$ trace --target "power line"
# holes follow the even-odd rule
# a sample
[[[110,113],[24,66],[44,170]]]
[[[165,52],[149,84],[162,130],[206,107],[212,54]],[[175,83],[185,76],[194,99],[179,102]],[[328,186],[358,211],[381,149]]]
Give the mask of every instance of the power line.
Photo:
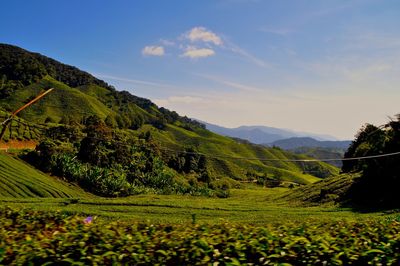
[[[198,155],[216,159],[221,158],[239,160],[257,161],[272,162],[324,162],[345,161],[364,160],[395,156],[400,155],[400,151],[396,152],[366,156],[348,158],[334,159],[330,158],[314,159],[282,159],[268,158],[246,157],[237,156],[221,155],[212,155],[204,153],[198,152],[193,152],[181,150],[176,150],[165,147],[160,147],[160,150],[183,154],[194,155]],[[20,119],[18,122],[24,125],[43,130],[45,129],[43,125],[38,126],[39,124],[35,125],[31,125],[23,122]],[[113,139],[114,143],[118,143],[118,145],[123,145],[129,147],[133,144],[128,144],[124,142]],[[110,139],[99,138],[95,137],[88,137],[94,139],[101,141],[109,141]],[[384,127],[383,125],[378,128]]]
[[[180,150],[175,150],[168,148],[164,147],[160,147],[160,150],[170,151],[170,152],[186,154],[193,155],[199,155],[204,156],[210,158],[217,158],[215,159],[221,158],[232,159],[243,160],[256,161],[287,162],[319,162],[344,161],[361,160],[370,159],[400,155],[400,151],[391,153],[382,154],[366,156],[354,157],[350,158],[334,159],[330,158],[324,159],[274,159],[266,158],[248,157],[232,156],[224,155],[212,155],[199,152],[192,152]],[[129,147],[133,146],[116,140],[113,141],[120,144],[118,145],[123,145]],[[93,137],[89,137],[89,138],[98,140],[103,141],[108,141],[110,140],[99,138]]]
[[[179,151],[175,151],[171,149],[165,148],[160,148],[166,150],[180,153],[198,155],[202,155],[207,157],[236,159],[243,160],[248,160],[267,161],[271,161],[292,162],[318,162],[341,161],[345,161],[360,160],[377,158],[393,156],[398,155],[400,155],[400,152],[396,152],[384,154],[375,155],[358,157],[347,158],[337,159],[274,159],[250,157],[226,156],[222,155],[208,155],[203,153],[195,152]]]

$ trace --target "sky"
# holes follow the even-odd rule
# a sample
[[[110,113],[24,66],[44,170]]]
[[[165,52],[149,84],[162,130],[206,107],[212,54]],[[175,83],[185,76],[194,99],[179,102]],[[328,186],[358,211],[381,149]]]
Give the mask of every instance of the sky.
[[[0,20],[0,42],[16,45],[28,50],[40,53],[84,70],[109,83],[119,90],[126,90],[137,96],[148,98],[157,104],[189,117],[228,127],[235,127],[243,125],[262,125],[330,135],[343,139],[352,139],[363,124],[368,123],[379,125],[386,123],[389,118],[400,112],[400,0],[333,1],[301,0],[292,1],[252,0],[167,0],[113,0],[47,0],[29,1],[15,0],[3,2]]]

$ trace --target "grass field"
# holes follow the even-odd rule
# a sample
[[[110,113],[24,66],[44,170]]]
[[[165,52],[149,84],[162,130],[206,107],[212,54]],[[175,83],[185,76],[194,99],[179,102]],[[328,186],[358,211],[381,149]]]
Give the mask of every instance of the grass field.
[[[182,223],[189,222],[195,219],[200,222],[218,222],[222,220],[233,222],[258,223],[257,224],[290,220],[303,221],[310,218],[323,219],[340,219],[355,220],[374,217],[384,217],[385,213],[371,213],[365,214],[353,212],[351,209],[332,206],[319,207],[299,207],[296,201],[301,199],[300,195],[315,195],[310,193],[306,187],[293,191],[286,188],[262,188],[250,184],[244,189],[231,189],[231,196],[225,199],[206,197],[197,197],[181,195],[158,195],[150,194],[111,199],[93,196],[78,187],[65,182],[57,178],[46,175],[20,160],[0,152],[0,205],[18,208],[28,208],[44,211],[62,211],[77,214],[98,216],[107,219],[144,221]]]
[[[348,208],[341,208],[330,205],[311,207],[299,206],[298,202],[310,195],[311,199],[318,197],[318,189],[327,186],[331,188],[343,188],[345,176],[326,180],[297,189],[281,188],[262,188],[252,184],[243,189],[232,189],[230,197],[223,199],[219,198],[178,195],[158,195],[150,194],[110,199],[91,195],[76,187],[34,169],[27,164],[6,154],[0,154],[0,265],[40,265],[48,263],[58,265],[214,265],[287,265],[396,265],[400,262],[399,213],[395,211],[360,213]]]
[[[375,218],[384,219],[389,215],[384,213],[357,213],[348,208],[328,207],[296,207],[285,201],[276,199],[287,190],[278,188],[272,189],[248,189],[232,190],[232,196],[226,199],[173,195],[140,195],[116,199],[94,198],[75,198],[71,199],[61,198],[0,198],[1,205],[20,209],[26,208],[43,211],[61,211],[73,214],[96,216],[106,219],[132,221],[148,221],[160,223],[182,223],[191,222],[194,218],[197,222],[216,223],[223,221],[258,224],[274,223],[287,220],[303,222],[310,219],[347,220],[359,220]]]

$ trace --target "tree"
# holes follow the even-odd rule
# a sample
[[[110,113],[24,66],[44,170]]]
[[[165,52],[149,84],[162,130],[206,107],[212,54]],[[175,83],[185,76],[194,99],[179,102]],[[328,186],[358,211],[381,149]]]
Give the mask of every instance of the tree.
[[[112,137],[112,132],[110,128],[106,126],[104,122],[100,118],[96,116],[90,116],[86,121],[86,127],[83,131],[88,135],[81,141],[78,155],[79,159],[85,162],[90,163],[94,165],[100,166],[104,166],[109,164],[111,150],[109,149],[110,143],[109,143]]]
[[[365,124],[357,134],[355,140],[353,141],[344,155],[344,158],[360,157],[365,156],[374,155],[382,153],[385,143],[386,133],[382,129],[375,126],[371,124]],[[351,161],[343,161],[342,172],[360,171],[364,169],[369,165],[363,160],[355,161]]]
[[[400,157],[395,155],[369,159],[349,161],[344,161],[342,169],[343,172],[359,172],[362,174],[360,179],[352,187],[349,192],[349,197],[356,201],[370,205],[385,207],[393,206],[400,207],[400,201],[398,195],[398,189],[400,185]],[[345,154],[345,158],[351,158],[363,156],[368,156],[393,153],[400,151],[400,117],[398,114],[397,117],[382,127],[378,127],[368,124],[361,129]]]

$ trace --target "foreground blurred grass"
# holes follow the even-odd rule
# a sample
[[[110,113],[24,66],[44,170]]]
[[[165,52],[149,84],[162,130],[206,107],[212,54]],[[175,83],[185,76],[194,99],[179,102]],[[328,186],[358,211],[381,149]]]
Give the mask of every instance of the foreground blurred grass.
[[[0,211],[0,265],[114,265],[118,264],[131,265],[292,265],[395,265],[400,262],[400,223],[395,220],[365,220],[361,222],[347,221],[329,221],[325,219],[312,219],[307,222],[284,221],[259,225],[222,222],[213,224],[197,223],[173,224],[156,224],[148,222],[108,222],[80,216],[72,216],[62,212],[45,212],[23,211],[3,207]]]

